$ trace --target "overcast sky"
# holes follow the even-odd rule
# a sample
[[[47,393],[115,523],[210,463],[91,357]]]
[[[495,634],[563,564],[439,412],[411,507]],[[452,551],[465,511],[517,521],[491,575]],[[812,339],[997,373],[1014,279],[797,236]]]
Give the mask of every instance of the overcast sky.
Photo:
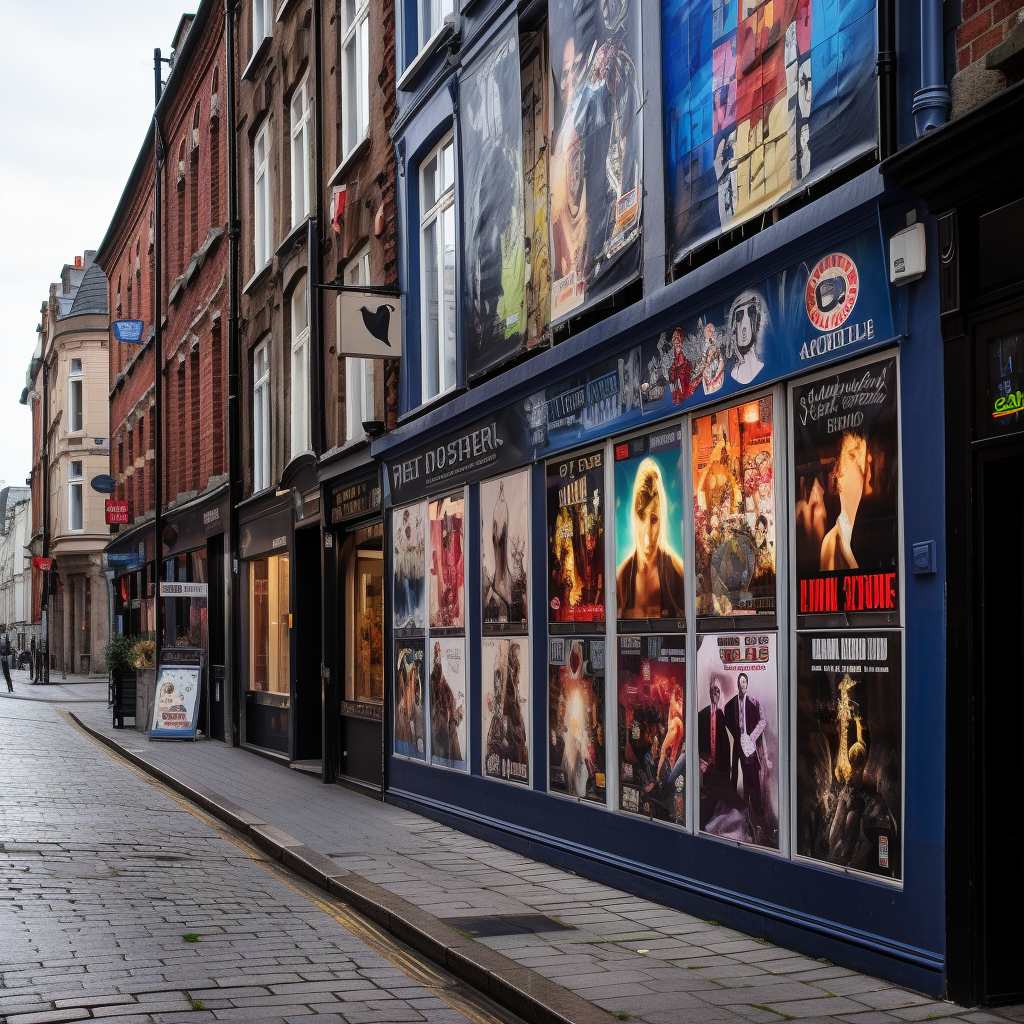
[[[88,249],[99,248],[148,129],[154,104],[153,48],[160,47],[166,57],[181,14],[196,10],[198,0],[47,0],[45,4],[4,4],[4,28],[0,36],[0,481],[22,486],[31,469],[30,411],[18,402],[36,342],[40,308],[63,266]]]

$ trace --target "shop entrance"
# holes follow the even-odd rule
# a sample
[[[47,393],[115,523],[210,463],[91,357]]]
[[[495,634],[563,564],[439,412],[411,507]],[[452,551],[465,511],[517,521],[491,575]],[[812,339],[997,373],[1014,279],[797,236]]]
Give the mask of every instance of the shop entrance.
[[[319,526],[295,530],[294,605],[293,647],[294,653],[294,669],[295,761],[320,761],[322,757],[322,734],[323,712],[321,673],[321,567]]]
[[[225,711],[225,655],[226,651],[225,636],[224,593],[225,589],[223,557],[224,549],[224,534],[219,534],[209,538],[207,545],[207,556],[209,589],[208,608],[208,650],[209,662],[207,672],[210,700],[210,737],[221,741],[225,739],[224,717]]]

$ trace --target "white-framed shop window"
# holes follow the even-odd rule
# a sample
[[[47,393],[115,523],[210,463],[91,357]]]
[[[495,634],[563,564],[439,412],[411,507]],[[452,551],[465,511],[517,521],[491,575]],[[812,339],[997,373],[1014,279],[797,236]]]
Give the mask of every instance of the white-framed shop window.
[[[310,214],[310,110],[307,76],[294,91],[291,100],[291,219],[292,227],[296,226]]]
[[[254,181],[254,239],[255,269],[259,270],[270,261],[272,249],[272,235],[273,215],[270,188],[270,139],[268,122],[263,125],[255,139],[253,157]]]
[[[79,460],[69,462],[69,531],[84,531],[84,481],[83,462]]]
[[[273,34],[273,23],[272,0],[253,0],[253,35],[252,54],[256,53],[264,39]]]
[[[76,433],[83,431],[84,427],[84,378],[83,361],[79,358],[71,358],[69,362],[68,389],[69,420],[68,425],[68,433]]]
[[[310,357],[307,279],[304,274],[293,288],[290,302],[291,318],[291,458],[310,448],[309,398]]]
[[[347,356],[345,368],[346,412],[346,439],[350,441],[362,439],[365,435],[362,423],[375,419],[374,385],[374,360]],[[361,287],[370,285],[370,260],[368,246],[349,262],[345,270],[345,285]]]
[[[369,127],[369,63],[368,18],[369,0],[343,0],[342,7],[341,85],[342,93],[343,150],[346,157],[364,140]]]
[[[419,44],[420,49],[440,30],[446,17],[450,16],[454,13],[453,0],[418,0]]]
[[[271,418],[270,395],[270,383],[269,343],[265,340],[254,350],[253,357],[253,491],[257,492],[270,485],[270,422]]]
[[[456,382],[456,231],[454,141],[450,132],[420,164],[420,210],[422,361],[422,400],[427,400],[453,387]]]

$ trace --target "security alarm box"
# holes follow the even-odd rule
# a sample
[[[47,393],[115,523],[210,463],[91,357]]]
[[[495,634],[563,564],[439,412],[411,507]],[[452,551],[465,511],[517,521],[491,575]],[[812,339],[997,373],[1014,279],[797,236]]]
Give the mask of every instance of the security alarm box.
[[[890,241],[890,282],[898,286],[923,278],[926,271],[926,245],[925,226],[921,223],[913,223],[895,234]]]

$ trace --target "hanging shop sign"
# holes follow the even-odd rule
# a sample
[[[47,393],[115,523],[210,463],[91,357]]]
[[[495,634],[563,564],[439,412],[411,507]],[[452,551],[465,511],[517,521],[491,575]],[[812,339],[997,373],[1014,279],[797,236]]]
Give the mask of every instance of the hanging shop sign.
[[[337,348],[339,355],[366,358],[399,359],[402,355],[403,300],[401,294],[375,290],[358,290],[346,288],[337,294]]]
[[[195,648],[165,648],[158,670],[155,699],[149,735],[151,739],[195,739],[197,726],[197,709],[201,686],[203,663],[203,650]]]
[[[90,485],[96,492],[108,494],[113,493],[117,485],[116,479],[106,474],[101,474],[91,479]]]
[[[104,503],[105,515],[105,522],[108,524],[127,524],[129,521],[129,502],[110,499],[106,499]]]
[[[379,475],[375,474],[362,480],[333,487],[331,491],[331,522],[335,524],[380,511],[381,505],[381,488]]]
[[[50,572],[54,560],[50,557],[42,557],[38,556],[32,558],[32,566],[38,569],[42,572]]]
[[[141,320],[126,319],[122,320],[116,320],[111,323],[111,327],[115,341],[134,344],[143,344],[144,337],[145,322]]]
[[[727,4],[696,4],[681,0],[668,0],[662,6],[662,65],[669,253],[675,262],[704,242],[747,221],[877,146],[876,0],[853,0],[837,6],[801,0],[779,7]]]
[[[198,598],[207,598],[209,593],[209,583],[181,582],[177,583],[161,581],[159,585],[159,595],[163,598],[177,598],[181,597]]]

